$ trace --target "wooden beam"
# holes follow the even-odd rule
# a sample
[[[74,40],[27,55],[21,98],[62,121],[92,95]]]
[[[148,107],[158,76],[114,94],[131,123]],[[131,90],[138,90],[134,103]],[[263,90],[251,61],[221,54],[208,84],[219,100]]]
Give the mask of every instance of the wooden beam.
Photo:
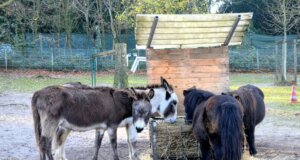
[[[158,28],[155,30],[155,34],[163,34],[168,33],[181,34],[186,33],[184,34],[199,33],[226,33],[230,32],[230,31],[232,27],[221,27],[203,28],[172,28],[170,25],[170,28]],[[150,34],[150,32],[149,28],[136,28],[135,32],[137,33],[135,34]],[[238,26],[236,29],[236,31],[240,32],[244,32],[247,28],[247,26]]]
[[[110,56],[114,55],[115,51],[116,50],[108,50],[110,51],[106,51],[98,53],[93,55],[95,57],[99,57]]]
[[[175,48],[173,49],[186,48],[191,48],[208,47],[215,47],[222,46],[223,42],[219,43],[215,43],[207,44],[195,44],[179,45],[180,44],[176,45],[153,45],[151,46],[155,49],[168,49]],[[230,41],[229,46],[240,45],[241,45],[241,42],[231,42]],[[136,48],[139,49],[146,49],[146,46],[144,45],[136,45]]]
[[[234,25],[235,20],[231,20],[233,21],[210,21],[204,22],[206,21],[201,22],[197,21],[191,22],[176,22],[178,21],[173,22],[167,21],[161,22],[161,21],[157,24],[157,28],[171,28],[169,27],[176,28],[202,28],[221,27],[232,27],[233,23]],[[137,23],[137,28],[149,28],[152,26],[152,22],[147,22],[141,22]],[[239,22],[239,26],[242,26],[249,25],[249,21],[248,20],[244,20]]]
[[[228,35],[225,41],[224,42],[223,46],[227,46],[231,40],[234,33],[238,25],[241,18],[241,15],[238,15],[229,33],[228,34]]]
[[[157,33],[155,34],[154,35],[153,40],[164,40],[181,39],[201,39],[218,38],[226,38],[228,35],[228,33],[212,33],[194,34],[161,34]],[[137,41],[140,40],[147,40],[149,36],[148,34],[136,34],[135,37]],[[241,37],[245,34],[242,32],[235,32],[234,37]]]
[[[154,40],[152,41],[152,45],[173,45],[180,44],[178,45],[193,44],[205,44],[218,43],[222,43],[224,42],[226,38],[208,38],[206,39],[178,39],[160,40]],[[137,40],[136,43],[138,45],[146,45],[148,47],[147,40]],[[244,37],[234,37],[233,39],[232,37],[232,42],[241,42],[243,38]]]
[[[158,20],[158,16],[155,16],[153,21],[149,35],[149,37],[147,43],[147,48],[150,48],[154,33],[155,33],[156,28]]]
[[[157,16],[161,17],[160,18],[160,22],[167,21],[181,21],[183,22],[194,21],[233,21],[236,19],[237,15],[241,15],[241,20],[248,20],[252,19],[252,17],[253,13],[231,13],[229,14],[192,14],[194,15],[186,14],[179,14],[175,15],[163,14],[138,14],[136,15],[136,19],[137,23],[139,22],[143,22],[148,21],[152,22],[154,17]]]

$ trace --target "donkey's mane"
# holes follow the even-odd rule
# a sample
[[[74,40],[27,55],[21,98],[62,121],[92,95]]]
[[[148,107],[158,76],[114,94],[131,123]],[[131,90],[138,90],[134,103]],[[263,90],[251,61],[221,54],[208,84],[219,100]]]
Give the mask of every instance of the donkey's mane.
[[[160,84],[152,84],[148,85],[146,87],[142,86],[134,87],[136,89],[145,90],[150,89],[161,88],[165,88],[164,85]],[[171,91],[173,91],[173,86],[172,85],[168,85],[168,86]]]

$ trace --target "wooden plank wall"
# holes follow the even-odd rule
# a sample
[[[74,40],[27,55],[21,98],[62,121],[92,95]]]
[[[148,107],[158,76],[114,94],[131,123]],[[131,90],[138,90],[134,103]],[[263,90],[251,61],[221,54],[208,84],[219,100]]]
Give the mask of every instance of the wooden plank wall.
[[[201,14],[185,15],[180,14],[172,15],[138,14],[136,17],[136,26],[135,30],[136,44],[138,49],[145,49],[149,36],[154,17],[158,15],[158,21],[157,25],[151,45],[154,49],[177,48],[193,48],[204,47],[221,46],[224,42],[235,21],[239,15],[241,15],[241,19],[231,40],[229,45],[240,45],[243,39],[244,33],[248,27],[252,18],[252,13],[232,13],[228,14]]]
[[[187,89],[191,87],[195,86],[202,89],[211,91],[219,95],[222,92],[228,91],[229,85],[229,67],[227,51],[227,47],[220,47],[216,48],[208,48],[186,49],[175,49],[171,50],[165,49],[163,50],[147,49],[147,69],[148,83],[151,84],[156,83],[160,83],[160,75],[167,79],[170,84],[172,84],[179,98],[180,104],[179,111],[179,115],[184,115],[183,100],[183,90]]]

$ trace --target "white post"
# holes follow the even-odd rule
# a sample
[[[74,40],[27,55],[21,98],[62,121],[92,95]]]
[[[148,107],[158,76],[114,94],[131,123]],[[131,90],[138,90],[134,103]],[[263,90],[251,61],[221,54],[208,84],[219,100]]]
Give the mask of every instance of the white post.
[[[257,48],[256,50],[256,55],[257,67],[258,71],[260,69],[259,58],[259,52]]]
[[[54,61],[53,49],[52,50],[51,59],[52,71],[53,73]]]
[[[7,55],[6,48],[4,52],[5,52],[5,61],[6,73],[7,71],[7,63],[8,65],[7,60]]]

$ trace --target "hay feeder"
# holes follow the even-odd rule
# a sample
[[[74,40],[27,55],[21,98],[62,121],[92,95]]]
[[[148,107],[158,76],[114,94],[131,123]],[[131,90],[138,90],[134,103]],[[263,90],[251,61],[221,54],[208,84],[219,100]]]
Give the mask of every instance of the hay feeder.
[[[155,118],[150,120],[150,137],[151,155],[154,160],[163,159],[173,160],[180,159],[192,160],[195,159],[200,159],[201,153],[199,147],[199,145],[196,140],[192,133],[192,126],[185,123],[184,117],[178,117],[176,123],[172,124],[163,122],[163,119]]]

